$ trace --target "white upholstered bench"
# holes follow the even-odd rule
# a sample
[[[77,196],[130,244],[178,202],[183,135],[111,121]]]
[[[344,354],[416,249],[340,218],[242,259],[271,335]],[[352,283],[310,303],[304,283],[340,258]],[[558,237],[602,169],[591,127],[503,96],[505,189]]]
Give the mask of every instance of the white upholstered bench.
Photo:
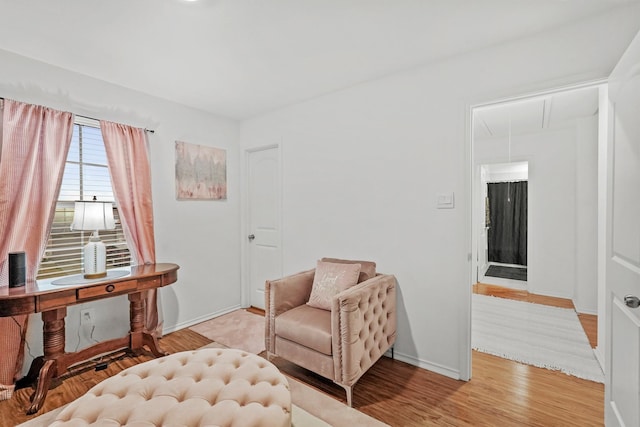
[[[153,360],[131,367],[96,385],[84,395],[72,402],[60,412],[52,423],[51,427],[102,426],[209,426],[232,427],[278,427],[291,425],[291,396],[287,380],[274,365],[259,356],[239,350],[211,348],[178,353]]]

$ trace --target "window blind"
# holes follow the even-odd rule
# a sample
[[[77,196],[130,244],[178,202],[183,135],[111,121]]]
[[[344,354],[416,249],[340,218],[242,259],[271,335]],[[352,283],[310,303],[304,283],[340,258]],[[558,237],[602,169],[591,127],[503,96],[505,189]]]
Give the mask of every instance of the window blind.
[[[43,279],[66,275],[83,273],[83,248],[91,236],[91,231],[71,231],[70,226],[73,220],[74,205],[76,200],[92,200],[94,196],[100,201],[114,201],[114,217],[117,228],[100,232],[100,238],[107,248],[107,269],[131,265],[131,258],[114,198],[104,145],[98,122],[77,117],[66,163],[48,243],[36,279]]]

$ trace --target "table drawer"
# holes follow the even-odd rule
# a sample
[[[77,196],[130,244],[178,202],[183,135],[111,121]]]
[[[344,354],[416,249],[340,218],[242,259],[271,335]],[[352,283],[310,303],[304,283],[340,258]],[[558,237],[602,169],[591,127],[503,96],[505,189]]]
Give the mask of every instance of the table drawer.
[[[44,294],[37,297],[37,306],[36,308],[38,312],[42,312],[57,308],[66,307],[75,303],[76,299],[75,291],[72,289],[66,290],[49,294]]]
[[[78,291],[78,300],[98,298],[123,293],[128,293],[137,289],[137,280],[126,281],[120,282],[80,289]]]

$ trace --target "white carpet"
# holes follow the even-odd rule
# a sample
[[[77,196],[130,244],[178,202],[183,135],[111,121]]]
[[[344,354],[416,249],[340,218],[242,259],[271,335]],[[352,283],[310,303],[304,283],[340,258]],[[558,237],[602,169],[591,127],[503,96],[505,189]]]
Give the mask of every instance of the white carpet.
[[[604,382],[604,375],[590,345],[586,335],[574,310],[475,294],[473,295],[472,346],[475,350],[531,365],[559,371],[581,378],[598,382]]]

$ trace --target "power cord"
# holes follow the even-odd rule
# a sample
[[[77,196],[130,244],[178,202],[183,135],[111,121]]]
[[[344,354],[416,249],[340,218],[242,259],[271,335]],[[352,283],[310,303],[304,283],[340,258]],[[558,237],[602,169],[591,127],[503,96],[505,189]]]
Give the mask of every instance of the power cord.
[[[83,326],[82,322],[81,321],[77,329],[77,342],[75,347],[74,352],[77,352],[81,343],[82,340],[81,335],[81,330]],[[94,338],[94,332],[96,327],[94,323],[92,326],[88,340],[91,342],[95,343],[99,343],[99,341]]]
[[[100,341],[96,340],[93,336],[94,332],[96,327],[94,323],[91,330],[89,339],[95,343],[100,343]]]
[[[79,348],[81,340],[81,336],[80,331],[82,326],[81,323],[80,323],[77,329],[77,343],[75,347],[74,352],[77,352]]]
[[[15,318],[15,317],[12,316],[11,318],[13,321],[18,327],[20,331],[20,335],[22,338],[24,332],[23,327]],[[33,359],[35,359],[35,356],[32,354],[30,346],[28,342],[28,340],[24,339],[25,345],[26,345],[29,356]]]
[[[95,361],[95,370],[98,371],[106,369],[108,366],[108,361],[104,361],[104,354]],[[27,339],[25,338],[24,342],[28,353],[32,360],[36,358],[33,354],[31,348]],[[90,334],[89,340],[95,343],[101,342],[94,338],[94,334],[96,326],[93,323]],[[23,326],[12,316],[11,319],[16,325],[19,329],[20,335],[22,337],[24,330]],[[81,325],[79,325],[77,334],[78,340],[74,352],[77,352],[81,341],[81,335],[80,333]]]

